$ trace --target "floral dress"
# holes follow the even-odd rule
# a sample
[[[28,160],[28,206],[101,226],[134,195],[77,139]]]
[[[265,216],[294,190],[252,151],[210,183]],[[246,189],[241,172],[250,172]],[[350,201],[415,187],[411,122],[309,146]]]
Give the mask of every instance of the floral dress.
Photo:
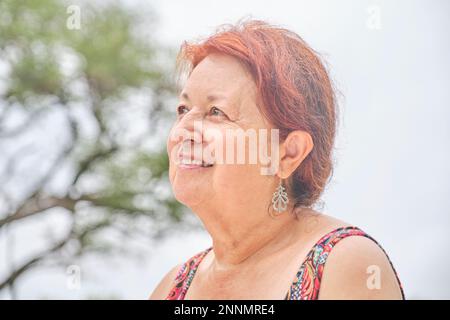
[[[403,301],[405,298],[404,291],[397,273],[388,255],[378,242],[366,233],[357,227],[352,226],[338,228],[326,234],[312,247],[299,269],[285,297],[285,300],[314,300],[318,299],[321,280],[326,260],[333,247],[341,240],[349,236],[363,236],[372,240],[382,249],[389,261],[400,287]],[[212,246],[192,257],[180,267],[174,281],[174,285],[165,300],[183,300],[192,281],[196,271],[201,261],[212,248]]]

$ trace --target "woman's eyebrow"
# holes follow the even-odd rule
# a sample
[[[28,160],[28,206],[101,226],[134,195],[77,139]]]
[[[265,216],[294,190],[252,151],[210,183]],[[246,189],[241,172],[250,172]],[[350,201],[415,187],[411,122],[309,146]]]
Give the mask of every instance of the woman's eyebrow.
[[[186,92],[182,92],[179,96],[180,99],[184,99],[185,100],[190,101],[188,94]]]
[[[208,102],[211,102],[219,100],[226,100],[226,97],[222,95],[210,94],[206,96],[208,97],[207,98]]]
[[[207,101],[209,102],[213,102],[219,100],[226,100],[226,96],[219,94],[208,94],[206,97]],[[191,101],[190,100],[189,96],[187,92],[182,92],[179,97],[181,99],[183,99],[187,101]]]
[[[236,121],[240,116],[240,107],[236,107],[228,101],[227,101],[227,105],[232,108],[228,110],[228,111],[232,113],[232,120]],[[206,97],[207,101],[211,103],[211,102],[219,100],[227,100],[227,99],[225,95],[217,94],[208,94]],[[180,99],[184,99],[186,101],[190,102],[189,94],[185,91],[183,91],[179,96]]]

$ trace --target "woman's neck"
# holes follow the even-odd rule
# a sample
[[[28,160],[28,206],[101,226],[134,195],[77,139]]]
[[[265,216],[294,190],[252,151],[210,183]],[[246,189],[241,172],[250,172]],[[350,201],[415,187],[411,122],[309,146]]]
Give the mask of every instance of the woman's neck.
[[[245,264],[251,265],[252,261],[257,261],[278,251],[292,244],[292,239],[298,235],[300,220],[295,218],[295,215],[291,208],[276,218],[271,217],[267,214],[261,214],[251,213],[246,208],[245,215],[238,216],[236,209],[227,213],[223,212],[212,214],[210,210],[207,216],[199,215],[212,238],[215,269],[231,271]]]

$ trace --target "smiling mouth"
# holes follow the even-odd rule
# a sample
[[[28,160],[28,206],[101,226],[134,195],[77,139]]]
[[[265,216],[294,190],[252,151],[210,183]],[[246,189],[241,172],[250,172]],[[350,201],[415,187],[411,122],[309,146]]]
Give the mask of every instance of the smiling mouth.
[[[184,167],[199,167],[208,168],[213,166],[213,164],[211,163],[207,163],[202,161],[196,160],[184,159],[180,159],[179,165],[180,165]]]

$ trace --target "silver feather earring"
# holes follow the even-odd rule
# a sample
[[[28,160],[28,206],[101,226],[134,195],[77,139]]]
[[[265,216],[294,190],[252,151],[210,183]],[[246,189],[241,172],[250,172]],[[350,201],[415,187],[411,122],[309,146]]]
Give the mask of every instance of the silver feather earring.
[[[282,179],[280,179],[280,181],[279,185],[273,195],[272,200],[272,205],[273,209],[278,213],[275,215],[279,215],[288,208],[287,207],[289,201],[287,193],[285,188],[282,184]]]

